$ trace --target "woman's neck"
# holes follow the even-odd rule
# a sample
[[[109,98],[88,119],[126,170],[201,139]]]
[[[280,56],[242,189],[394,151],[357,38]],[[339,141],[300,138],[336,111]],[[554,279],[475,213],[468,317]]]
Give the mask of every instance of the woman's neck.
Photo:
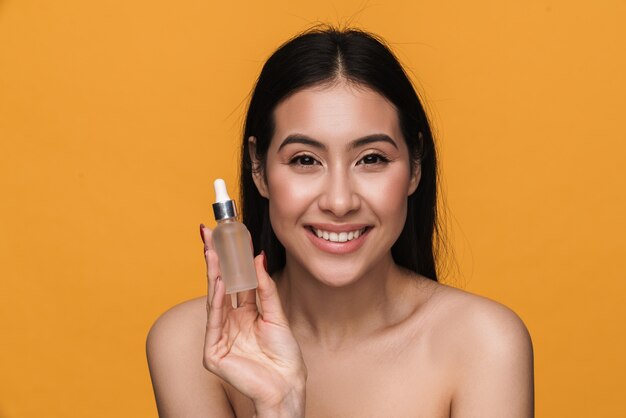
[[[411,304],[408,289],[415,288],[415,278],[394,263],[390,253],[385,259],[365,274],[345,286],[334,287],[324,284],[295,262],[288,260],[283,270],[276,275],[280,297],[292,329],[300,337],[329,348],[339,348],[346,342],[371,336],[375,332],[383,330],[404,320],[415,307],[415,298]]]

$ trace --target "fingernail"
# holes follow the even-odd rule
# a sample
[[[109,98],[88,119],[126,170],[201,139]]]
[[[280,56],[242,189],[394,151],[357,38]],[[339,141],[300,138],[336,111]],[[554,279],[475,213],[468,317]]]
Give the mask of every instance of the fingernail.
[[[263,262],[264,268],[267,272],[268,267],[267,266],[267,258],[265,253],[263,249],[261,252],[262,258],[263,256]]]
[[[201,223],[200,226],[200,235],[203,242],[204,244],[204,240],[203,229],[205,227],[204,224]]]

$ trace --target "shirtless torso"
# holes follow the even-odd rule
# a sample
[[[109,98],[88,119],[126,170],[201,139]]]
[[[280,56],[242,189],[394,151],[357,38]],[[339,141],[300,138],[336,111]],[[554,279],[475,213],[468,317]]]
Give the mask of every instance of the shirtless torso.
[[[317,344],[293,329],[301,348],[308,372],[306,395],[306,417],[392,417],[533,416],[532,349],[529,335],[523,323],[513,311],[493,301],[419,276],[402,298],[406,301],[413,301],[415,308],[402,320],[361,340],[344,341],[339,347]],[[251,417],[255,414],[252,402],[227,383],[204,369],[202,359],[206,319],[206,297],[200,297],[176,306],[160,317],[148,336],[148,358],[161,417],[183,416],[234,417]],[[499,391],[513,394],[493,403],[487,416],[481,408],[481,399],[488,397],[497,399]],[[528,405],[520,416],[520,404]]]

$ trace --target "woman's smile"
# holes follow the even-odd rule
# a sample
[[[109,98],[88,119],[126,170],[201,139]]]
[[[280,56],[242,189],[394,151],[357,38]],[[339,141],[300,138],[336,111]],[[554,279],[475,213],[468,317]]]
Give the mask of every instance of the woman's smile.
[[[345,254],[353,252],[361,248],[367,238],[368,233],[371,229],[371,226],[360,224],[331,225],[329,224],[315,224],[306,226],[307,236],[314,245],[319,249],[323,251],[335,254]]]

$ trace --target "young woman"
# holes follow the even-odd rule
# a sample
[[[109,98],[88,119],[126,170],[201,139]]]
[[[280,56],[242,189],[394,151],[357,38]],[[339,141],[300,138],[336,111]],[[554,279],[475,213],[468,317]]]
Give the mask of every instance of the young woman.
[[[147,338],[147,355],[160,417],[533,417],[534,409],[532,341],[519,316],[499,303],[437,282],[436,153],[428,120],[414,88],[396,58],[378,38],[358,30],[312,29],[281,46],[267,61],[259,77],[249,105],[242,145],[241,194],[243,220],[250,230],[255,250],[262,253],[255,258],[259,289],[238,294],[236,308],[227,300],[209,228],[201,226],[208,272],[208,295],[173,307],[156,321]]]

